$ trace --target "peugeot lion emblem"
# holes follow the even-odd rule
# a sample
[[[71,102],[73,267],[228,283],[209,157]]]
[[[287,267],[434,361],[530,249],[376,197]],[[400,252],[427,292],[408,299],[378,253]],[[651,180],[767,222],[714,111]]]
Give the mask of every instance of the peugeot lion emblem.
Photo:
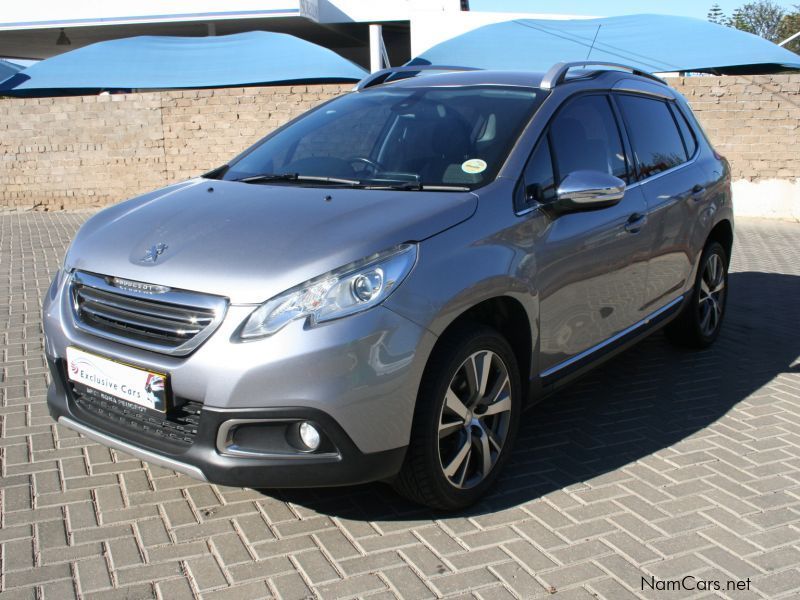
[[[160,255],[164,253],[168,247],[165,243],[159,243],[151,246],[146,252],[142,258],[140,262],[147,263],[155,263]]]

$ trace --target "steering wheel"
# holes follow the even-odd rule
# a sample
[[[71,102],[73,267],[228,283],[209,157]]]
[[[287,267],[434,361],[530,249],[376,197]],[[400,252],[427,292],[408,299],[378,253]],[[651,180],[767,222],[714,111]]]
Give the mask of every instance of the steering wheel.
[[[369,170],[368,175],[374,175],[380,171],[385,170],[382,164],[369,158],[360,156],[355,156],[346,160],[353,166],[359,164],[363,165],[361,169],[356,171],[356,174],[365,173]]]

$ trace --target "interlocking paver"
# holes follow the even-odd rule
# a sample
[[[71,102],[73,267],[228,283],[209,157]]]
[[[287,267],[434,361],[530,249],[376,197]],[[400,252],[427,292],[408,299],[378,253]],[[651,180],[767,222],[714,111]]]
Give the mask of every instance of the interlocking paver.
[[[642,589],[641,577],[751,578],[751,591],[731,593],[730,598],[787,598],[800,596],[800,331],[800,224],[739,219],[725,328],[715,347],[698,353],[675,350],[658,333],[528,413],[522,423],[518,448],[496,490],[477,507],[458,515],[437,515],[410,505],[379,484],[340,489],[269,493],[203,484],[96,444],[51,422],[45,404],[46,370],[41,353],[40,301],[71,237],[87,214],[0,214],[0,595],[5,598],[235,598],[469,598],[659,598],[666,593]],[[678,599],[692,592],[668,592]]]

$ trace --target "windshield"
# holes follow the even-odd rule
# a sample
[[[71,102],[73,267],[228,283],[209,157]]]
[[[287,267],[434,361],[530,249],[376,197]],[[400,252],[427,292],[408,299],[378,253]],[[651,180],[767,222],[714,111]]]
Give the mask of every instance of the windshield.
[[[305,115],[293,123],[269,136],[231,163],[223,179],[238,180],[267,175],[292,175],[356,180],[362,184],[412,183],[434,188],[438,186],[474,188],[491,181],[496,175],[517,137],[540,102],[535,89],[489,86],[376,89],[345,95]],[[303,178],[273,177],[261,180],[307,183]],[[314,185],[326,185],[317,180]],[[416,189],[409,184],[404,189]]]

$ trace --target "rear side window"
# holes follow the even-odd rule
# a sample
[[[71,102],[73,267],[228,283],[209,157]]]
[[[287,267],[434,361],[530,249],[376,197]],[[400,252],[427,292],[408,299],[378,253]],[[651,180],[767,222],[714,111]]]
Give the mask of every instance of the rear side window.
[[[673,112],[678,123],[687,153],[687,158],[691,158],[694,155],[697,148],[697,143],[693,133],[685,117],[677,107],[673,107]]]
[[[602,95],[580,96],[570,102],[557,114],[550,127],[550,137],[559,182],[572,172],[582,170],[589,170],[603,172],[627,180],[627,166],[620,133],[608,97]]]
[[[688,159],[680,133],[667,102],[638,96],[620,95],[618,99],[631,140],[634,153],[642,178],[650,177],[681,164]]]

